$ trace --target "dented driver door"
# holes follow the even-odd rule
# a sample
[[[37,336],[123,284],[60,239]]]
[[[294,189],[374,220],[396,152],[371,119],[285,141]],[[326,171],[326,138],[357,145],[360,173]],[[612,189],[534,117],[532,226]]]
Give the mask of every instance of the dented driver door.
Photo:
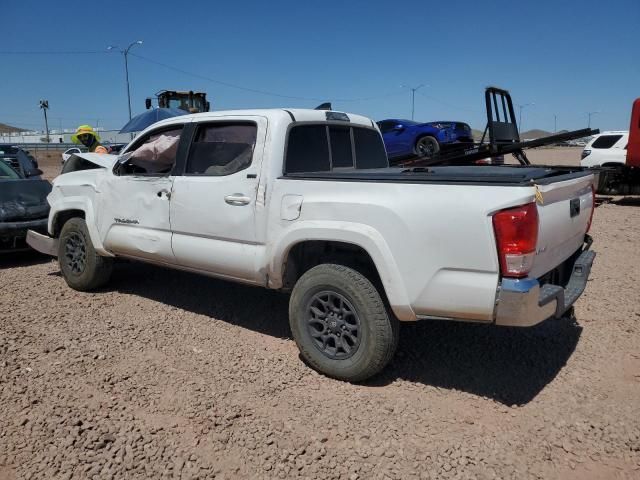
[[[171,245],[171,232],[169,218],[169,206],[174,176],[116,176],[106,179],[102,194],[102,206],[97,210],[101,215],[99,222],[105,238],[104,243],[106,249],[118,255],[126,256],[168,263],[175,263]]]
[[[101,186],[98,224],[105,248],[117,255],[161,263],[175,264],[171,243],[170,204],[175,176],[173,170],[163,173],[141,172],[139,168],[129,167],[124,161],[121,166],[114,168],[114,174],[107,176]],[[138,140],[128,152],[134,151],[138,148],[142,148],[167,133],[167,128],[173,129],[172,135],[176,135],[175,128],[182,129],[182,125],[173,125],[160,131],[153,131]],[[174,164],[181,151],[177,146],[177,153],[171,155]],[[180,137],[177,142],[183,142]]]

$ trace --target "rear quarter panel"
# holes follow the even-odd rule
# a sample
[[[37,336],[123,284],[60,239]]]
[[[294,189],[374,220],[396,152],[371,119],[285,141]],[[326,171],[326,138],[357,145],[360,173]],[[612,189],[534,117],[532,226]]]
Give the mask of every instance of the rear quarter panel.
[[[269,224],[269,247],[265,261],[272,288],[278,288],[282,280],[282,267],[289,249],[298,242],[306,240],[329,239],[358,244],[368,251],[377,267],[392,308],[400,320],[413,320],[420,314],[491,322],[493,318],[496,290],[499,278],[499,270],[491,217],[492,213],[503,208],[533,201],[533,188],[350,182],[278,179],[270,193]],[[296,220],[282,220],[280,202],[285,194],[302,196],[300,215]]]

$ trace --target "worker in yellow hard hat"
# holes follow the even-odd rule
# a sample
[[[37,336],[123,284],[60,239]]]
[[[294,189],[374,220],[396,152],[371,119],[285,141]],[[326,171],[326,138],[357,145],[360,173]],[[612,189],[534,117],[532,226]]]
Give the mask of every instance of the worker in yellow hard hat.
[[[88,151],[92,153],[109,153],[108,149],[100,144],[100,137],[90,125],[80,125],[77,129],[75,134],[71,138],[72,142],[76,144],[81,144],[88,148]]]

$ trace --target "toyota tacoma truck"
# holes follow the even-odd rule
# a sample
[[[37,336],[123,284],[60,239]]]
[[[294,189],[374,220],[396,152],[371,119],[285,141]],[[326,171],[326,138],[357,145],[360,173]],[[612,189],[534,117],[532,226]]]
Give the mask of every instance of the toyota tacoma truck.
[[[292,334],[307,364],[330,377],[359,382],[382,370],[395,353],[400,322],[433,319],[528,327],[566,314],[584,290],[594,257],[588,232],[594,208],[593,175],[578,168],[550,168],[530,166],[448,166],[424,168],[390,168],[380,132],[374,122],[362,116],[334,111],[275,109],[199,113],[160,121],[141,133],[119,155],[77,154],[68,159],[49,196],[48,236],[30,232],[28,241],[34,248],[57,257],[63,277],[71,288],[85,292],[106,285],[116,259],[126,258],[290,293],[289,316]]]

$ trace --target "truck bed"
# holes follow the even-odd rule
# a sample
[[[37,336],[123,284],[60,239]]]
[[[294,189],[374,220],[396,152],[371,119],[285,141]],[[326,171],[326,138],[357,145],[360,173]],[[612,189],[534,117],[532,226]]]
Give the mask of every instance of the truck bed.
[[[362,170],[349,169],[341,170],[337,169],[330,172],[317,172],[289,173],[280,178],[291,179],[371,182],[393,182],[478,185],[507,186],[530,186],[534,183],[540,185],[544,185],[588,176],[592,174],[579,168],[560,167],[524,166],[493,166],[479,165],[477,166],[446,166],[406,168],[393,168]]]

